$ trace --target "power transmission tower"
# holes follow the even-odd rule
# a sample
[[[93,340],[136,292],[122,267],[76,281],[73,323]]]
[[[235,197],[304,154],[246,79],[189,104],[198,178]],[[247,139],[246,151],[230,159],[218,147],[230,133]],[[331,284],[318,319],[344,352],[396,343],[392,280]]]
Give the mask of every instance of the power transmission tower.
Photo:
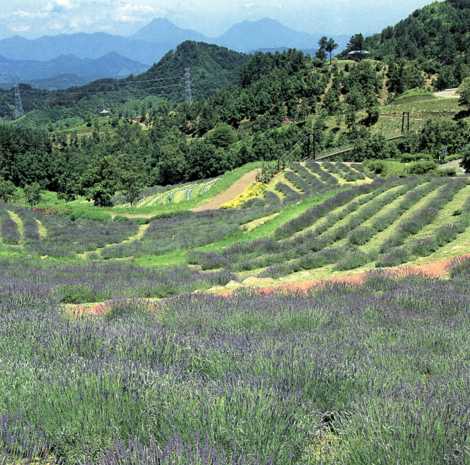
[[[14,118],[17,119],[23,116],[24,116],[24,110],[22,100],[19,83],[17,82],[15,86],[15,103]]]
[[[186,101],[188,104],[192,104],[193,102],[192,87],[192,81],[191,68],[186,66],[185,71],[185,77],[184,75],[185,81],[185,91]]]

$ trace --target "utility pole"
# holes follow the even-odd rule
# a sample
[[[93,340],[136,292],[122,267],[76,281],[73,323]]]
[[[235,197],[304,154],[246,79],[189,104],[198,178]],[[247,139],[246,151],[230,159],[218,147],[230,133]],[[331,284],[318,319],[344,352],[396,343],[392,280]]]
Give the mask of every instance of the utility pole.
[[[402,134],[409,133],[410,131],[410,112],[403,112],[402,119],[402,128],[401,130]]]
[[[192,81],[191,68],[186,66],[185,71],[185,77],[184,75],[185,83],[185,92],[186,102],[191,105],[193,103],[192,86]]]
[[[19,83],[17,82],[15,86],[15,103],[14,118],[17,119],[23,116],[24,116],[24,110],[22,100]]]

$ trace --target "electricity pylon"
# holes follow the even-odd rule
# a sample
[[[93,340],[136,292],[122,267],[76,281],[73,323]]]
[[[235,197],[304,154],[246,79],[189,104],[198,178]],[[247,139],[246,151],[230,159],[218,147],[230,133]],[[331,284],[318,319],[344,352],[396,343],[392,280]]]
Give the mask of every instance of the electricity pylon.
[[[193,102],[192,87],[192,81],[191,68],[186,66],[185,71],[185,77],[184,75],[185,81],[185,87],[186,101],[188,104],[192,104]]]

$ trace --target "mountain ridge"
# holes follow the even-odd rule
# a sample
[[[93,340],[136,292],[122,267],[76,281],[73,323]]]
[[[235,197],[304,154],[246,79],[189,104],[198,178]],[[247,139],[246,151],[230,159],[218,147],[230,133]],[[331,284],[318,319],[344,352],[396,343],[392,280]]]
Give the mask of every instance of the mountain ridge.
[[[0,40],[0,55],[10,59],[22,60],[49,61],[61,55],[71,54],[83,59],[88,58],[96,59],[111,52],[115,52],[122,56],[143,64],[150,65],[156,63],[168,52],[187,40],[198,42],[204,42],[229,48],[240,52],[247,53],[262,49],[282,49],[286,48],[311,49],[315,48],[321,34],[311,34],[294,30],[275,20],[268,18],[255,21],[243,21],[235,24],[223,34],[218,37],[208,37],[194,30],[181,28],[170,21],[162,18],[155,18],[145,26],[129,37],[115,35],[103,32],[87,33],[61,34],[54,36],[46,35],[36,39],[29,39],[18,35]],[[341,35],[340,42],[344,44],[344,39]]]
[[[13,60],[0,55],[0,83],[4,85],[14,83],[17,79],[24,83],[32,83],[42,82],[41,88],[53,89],[58,87],[46,85],[48,81],[53,81],[60,77],[62,83],[60,89],[68,83],[64,76],[74,77],[69,81],[71,86],[78,83],[82,85],[95,80],[106,78],[123,78],[133,74],[140,74],[146,71],[147,66],[122,56],[115,52],[110,52],[96,59],[80,58],[72,54],[63,54],[49,61],[21,60]]]

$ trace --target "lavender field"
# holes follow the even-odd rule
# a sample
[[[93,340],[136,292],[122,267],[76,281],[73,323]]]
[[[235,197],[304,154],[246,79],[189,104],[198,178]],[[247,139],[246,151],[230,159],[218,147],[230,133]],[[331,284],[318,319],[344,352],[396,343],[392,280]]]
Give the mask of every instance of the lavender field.
[[[0,287],[0,464],[240,464],[366,465],[371,464],[470,464],[470,386],[468,353],[470,349],[470,260],[456,262],[448,281],[416,277],[396,281],[376,271],[363,286],[330,285],[307,294],[263,295],[243,291],[228,298],[192,293],[153,303],[116,298],[105,317],[72,318],[60,304],[64,296],[56,291],[70,280],[64,268],[54,274],[18,267],[16,273],[4,262]],[[84,269],[81,280],[91,286],[94,273],[105,273],[107,293],[125,296],[124,288],[134,289],[136,276],[145,283],[158,278],[145,270],[126,270],[123,264],[120,269]],[[170,279],[197,279],[174,272]]]

